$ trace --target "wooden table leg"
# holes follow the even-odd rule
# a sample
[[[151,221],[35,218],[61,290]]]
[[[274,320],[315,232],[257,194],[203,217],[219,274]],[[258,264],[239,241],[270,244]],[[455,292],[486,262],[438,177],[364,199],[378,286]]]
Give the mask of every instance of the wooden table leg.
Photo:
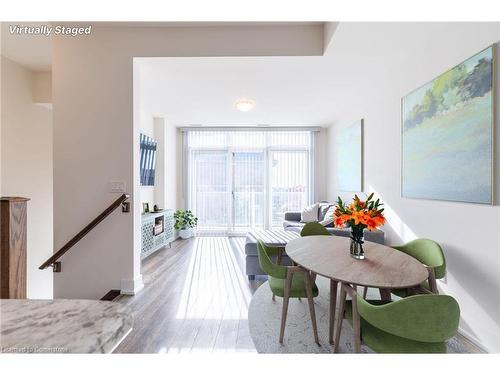
[[[336,307],[337,293],[338,283],[336,280],[330,279],[330,303],[329,324],[329,343],[332,344],[334,343],[333,337],[334,331],[334,324],[336,311]]]
[[[308,270],[304,270],[304,274],[303,272],[305,283],[306,291],[312,323],[314,339],[317,345],[319,345],[319,340],[318,335],[317,326],[313,296],[311,282],[310,274]]]
[[[360,353],[361,351],[361,342],[360,321],[360,317],[358,313],[357,306],[357,299],[355,294],[352,299],[352,310],[353,328],[354,353]]]
[[[278,250],[277,259],[276,261],[277,265],[280,265],[282,260],[283,250],[284,249],[280,248]]]
[[[341,329],[342,325],[345,306],[346,298],[346,290],[342,287],[342,283],[341,286],[340,302],[339,309],[339,314],[337,318],[337,326],[335,334],[334,347],[334,353],[338,353],[339,348],[340,344]]]
[[[379,290],[380,296],[382,301],[391,301],[391,290],[386,288],[379,288]]]
[[[279,248],[278,251],[276,262],[277,265],[280,265],[282,260],[282,254],[284,249],[283,248]],[[273,292],[272,296],[272,300],[275,301],[275,296]]]
[[[283,343],[287,314],[289,301],[289,297],[292,284],[293,274],[294,273],[289,271],[287,275],[285,286],[283,302],[282,311],[281,326],[280,330],[279,343]]]

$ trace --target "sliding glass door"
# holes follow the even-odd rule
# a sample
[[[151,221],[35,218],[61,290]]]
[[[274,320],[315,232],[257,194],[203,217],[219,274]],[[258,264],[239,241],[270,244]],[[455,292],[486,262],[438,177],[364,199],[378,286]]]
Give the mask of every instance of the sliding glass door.
[[[299,211],[307,205],[309,201],[309,155],[308,151],[296,150],[298,151],[270,151],[269,157],[270,167],[270,186],[271,212],[270,227],[281,227],[284,219],[284,213],[288,211]]]
[[[263,229],[265,222],[265,173],[264,152],[240,151],[232,153],[233,178],[232,205],[233,229],[235,233],[245,232],[252,229]]]
[[[224,151],[214,150],[192,150],[190,167],[191,173],[189,192],[190,207],[195,213],[198,218],[198,226],[209,231],[227,231],[230,218],[229,214],[230,178],[228,168],[228,153]]]
[[[281,227],[285,211],[298,211],[312,201],[311,172],[312,149],[311,132],[303,131],[201,131],[187,131],[185,135],[185,147],[187,177],[186,181],[187,205],[199,218],[198,231],[227,234],[241,234],[251,230]]]

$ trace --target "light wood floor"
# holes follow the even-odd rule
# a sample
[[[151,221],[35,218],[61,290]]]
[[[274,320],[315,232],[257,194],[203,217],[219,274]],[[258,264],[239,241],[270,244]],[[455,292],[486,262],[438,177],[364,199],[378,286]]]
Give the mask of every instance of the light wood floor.
[[[256,352],[248,330],[247,313],[252,293],[263,281],[249,282],[244,271],[244,238],[210,237],[199,237],[184,241],[178,240],[173,243],[171,249],[167,248],[158,251],[142,262],[142,272],[145,288],[136,296],[119,296],[115,301],[128,305],[134,314],[134,327],[132,331],[116,349],[115,353],[171,353],[194,352]]]

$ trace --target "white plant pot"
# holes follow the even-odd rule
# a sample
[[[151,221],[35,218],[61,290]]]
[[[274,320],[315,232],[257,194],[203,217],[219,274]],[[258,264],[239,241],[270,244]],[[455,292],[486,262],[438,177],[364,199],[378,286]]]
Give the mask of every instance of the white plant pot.
[[[193,235],[193,228],[186,228],[188,229],[183,229],[179,230],[179,236],[183,239],[188,239],[192,237]]]

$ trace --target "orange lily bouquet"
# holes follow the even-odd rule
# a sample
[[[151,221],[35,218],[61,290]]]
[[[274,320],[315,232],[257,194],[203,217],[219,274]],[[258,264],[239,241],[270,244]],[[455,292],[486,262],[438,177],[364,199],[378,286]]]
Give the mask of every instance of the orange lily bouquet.
[[[379,199],[373,200],[374,193],[371,193],[364,202],[355,194],[353,202],[348,205],[344,203],[340,197],[338,197],[333,217],[335,226],[340,228],[347,227],[351,227],[351,255],[358,259],[364,259],[364,253],[362,245],[364,243],[363,232],[365,228],[371,231],[376,229],[385,223],[385,219],[383,215],[384,208],[382,208],[383,204]]]
[[[346,206],[340,197],[338,198],[334,215],[334,222],[336,227],[343,227],[347,226],[352,228],[356,226],[361,226],[363,229],[366,228],[371,231],[376,229],[385,223],[385,219],[382,213],[384,209],[380,207],[384,205],[377,198],[376,202],[372,200],[374,193],[371,193],[365,201],[362,201],[356,194],[352,203]]]

